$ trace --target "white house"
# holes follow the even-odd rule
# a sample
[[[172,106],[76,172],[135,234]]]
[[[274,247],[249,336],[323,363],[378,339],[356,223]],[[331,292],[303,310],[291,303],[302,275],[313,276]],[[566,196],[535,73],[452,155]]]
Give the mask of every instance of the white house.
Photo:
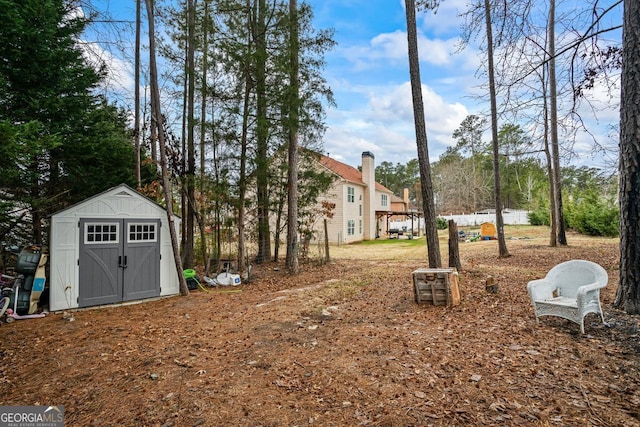
[[[320,165],[337,178],[331,188],[319,201],[325,201],[336,204],[332,218],[328,219],[328,240],[333,243],[349,243],[375,239],[379,234],[387,232],[387,216],[391,211],[392,191],[375,181],[375,159],[373,154],[369,152],[363,152],[361,170],[345,164],[326,156],[321,156],[319,160]],[[319,223],[317,231],[320,237],[322,232]]]
[[[52,215],[50,227],[49,264],[49,310],[54,311],[117,303],[179,293],[179,274],[175,266],[166,209],[124,184],[106,191]],[[180,219],[173,217],[177,235],[180,229]]]

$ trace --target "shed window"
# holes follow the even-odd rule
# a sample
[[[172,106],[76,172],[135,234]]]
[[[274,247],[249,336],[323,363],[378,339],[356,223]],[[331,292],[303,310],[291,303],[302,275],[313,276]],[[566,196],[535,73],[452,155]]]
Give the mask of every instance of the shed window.
[[[128,228],[128,242],[155,242],[157,239],[156,224],[150,223],[129,223]]]
[[[86,230],[85,231],[85,244],[112,242],[116,243],[119,241],[118,236],[119,235],[118,228],[119,224],[115,223],[85,223]]]

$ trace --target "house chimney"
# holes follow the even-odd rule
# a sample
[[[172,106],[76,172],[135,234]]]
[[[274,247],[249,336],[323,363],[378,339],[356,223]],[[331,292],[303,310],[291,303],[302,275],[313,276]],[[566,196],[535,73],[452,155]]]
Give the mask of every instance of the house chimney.
[[[403,192],[403,196],[404,208],[407,213],[409,210],[409,190],[408,188],[404,188]]]
[[[365,185],[363,201],[363,238],[366,240],[373,240],[376,235],[376,217],[375,210],[377,206],[375,196],[375,160],[374,155],[370,152],[367,151],[362,153],[362,180]]]

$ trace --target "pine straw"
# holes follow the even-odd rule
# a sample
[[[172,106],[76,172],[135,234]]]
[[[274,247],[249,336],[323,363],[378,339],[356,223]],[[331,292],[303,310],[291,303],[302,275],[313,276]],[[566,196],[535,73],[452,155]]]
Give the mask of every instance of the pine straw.
[[[125,426],[278,426],[519,425],[598,426],[639,425],[638,319],[611,308],[617,284],[618,242],[614,239],[587,239],[569,235],[570,246],[552,249],[543,235],[517,236],[508,242],[511,258],[498,259],[496,241],[460,243],[463,270],[460,274],[461,304],[451,308],[414,303],[411,271],[425,266],[425,246],[381,245],[354,245],[332,248],[333,261],[329,265],[304,264],[298,277],[286,276],[281,265],[270,264],[254,267],[254,280],[236,292],[220,289],[129,306],[77,311],[73,322],[63,320],[61,315],[3,325],[0,330],[5,344],[1,353],[0,392],[2,405],[65,405],[66,426],[112,425]],[[606,326],[592,313],[586,318],[586,335],[579,334],[579,325],[547,316],[537,326],[526,292],[526,283],[559,262],[579,258],[599,262],[610,274],[609,286],[602,294]],[[498,293],[487,293],[483,284],[489,274],[497,279]]]

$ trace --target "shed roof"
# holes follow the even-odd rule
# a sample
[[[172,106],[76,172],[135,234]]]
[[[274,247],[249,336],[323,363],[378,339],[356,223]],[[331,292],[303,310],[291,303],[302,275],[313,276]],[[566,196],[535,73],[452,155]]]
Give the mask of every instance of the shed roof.
[[[116,192],[116,195],[121,192],[124,192],[121,194],[130,196],[132,195],[144,199],[157,207],[162,210],[166,210],[165,207],[159,204],[154,200],[134,189],[128,185],[124,183],[119,185],[108,189],[89,198],[76,203],[65,208],[52,214],[51,216],[56,216],[61,215],[68,211],[70,211],[92,200],[97,199],[109,193]],[[178,215],[174,214],[174,217],[180,218]]]

